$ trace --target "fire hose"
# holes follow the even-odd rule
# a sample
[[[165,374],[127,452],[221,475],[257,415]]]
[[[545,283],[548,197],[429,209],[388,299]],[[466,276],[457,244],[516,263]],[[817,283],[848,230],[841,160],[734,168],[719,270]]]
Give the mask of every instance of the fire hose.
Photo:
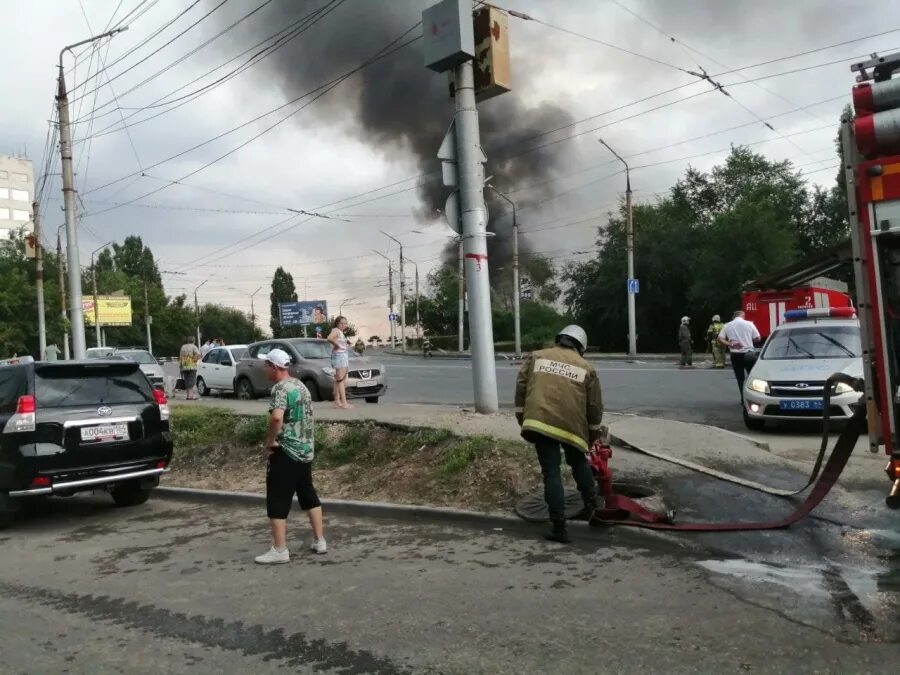
[[[815,463],[806,484],[798,490],[780,490],[729,476],[659,454],[637,450],[651,456],[678,464],[751,489],[782,497],[796,496],[812,486],[812,490],[791,514],[779,520],[763,522],[717,522],[675,523],[675,510],[662,513],[649,510],[631,498],[615,493],[609,462],[612,455],[612,449],[602,443],[595,444],[589,453],[588,459],[597,481],[604,507],[595,511],[589,520],[592,526],[622,525],[661,530],[692,532],[727,532],[780,529],[786,528],[806,517],[816,508],[830,491],[845,467],[859,438],[866,430],[866,409],[861,397],[852,407],[853,414],[842,430],[826,462],[830,425],[830,400],[837,383],[845,383],[857,390],[863,390],[862,380],[837,372],[827,379],[824,388],[822,441]]]

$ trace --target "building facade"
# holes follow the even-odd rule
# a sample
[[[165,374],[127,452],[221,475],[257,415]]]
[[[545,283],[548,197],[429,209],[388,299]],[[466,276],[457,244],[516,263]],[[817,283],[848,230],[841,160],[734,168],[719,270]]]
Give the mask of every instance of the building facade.
[[[33,231],[32,205],[35,193],[33,167],[32,161],[24,158],[4,155],[0,155],[0,239],[8,239],[11,232],[24,228],[29,231]]]

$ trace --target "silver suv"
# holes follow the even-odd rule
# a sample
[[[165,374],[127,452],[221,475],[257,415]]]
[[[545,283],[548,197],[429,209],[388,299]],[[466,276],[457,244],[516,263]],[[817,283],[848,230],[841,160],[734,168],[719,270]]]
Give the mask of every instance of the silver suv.
[[[143,348],[132,348],[100,347],[88,349],[86,355],[88,359],[116,359],[120,358],[133,361],[139,364],[141,370],[148,378],[155,388],[165,389],[165,371],[158,361],[150,352]]]
[[[247,400],[269,395],[271,385],[266,374],[262,357],[275,348],[282,349],[291,356],[290,374],[302,381],[310,391],[313,401],[333,400],[334,372],[330,362],[332,347],[326,340],[298,338],[294,339],[276,339],[257,342],[248,347],[246,356],[237,363],[234,385],[234,391],[239,399]],[[382,364],[351,354],[347,388],[347,398],[364,398],[367,403],[377,403],[387,390],[385,370]]]

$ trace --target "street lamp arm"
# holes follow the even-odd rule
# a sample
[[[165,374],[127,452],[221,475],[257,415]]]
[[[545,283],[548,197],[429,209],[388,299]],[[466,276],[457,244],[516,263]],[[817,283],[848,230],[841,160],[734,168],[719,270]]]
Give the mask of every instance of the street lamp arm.
[[[117,34],[128,30],[128,26],[122,26],[96,36],[91,37],[64,47],[61,49],[59,59],[59,66],[62,70],[63,64],[63,56],[66,51],[71,51],[75,48],[107,37],[111,37]]]

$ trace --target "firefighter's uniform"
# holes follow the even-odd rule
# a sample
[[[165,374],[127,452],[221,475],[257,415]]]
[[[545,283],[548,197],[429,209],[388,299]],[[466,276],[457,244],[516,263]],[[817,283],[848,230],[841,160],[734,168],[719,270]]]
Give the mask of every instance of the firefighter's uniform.
[[[724,327],[724,323],[722,323],[719,316],[715,314],[707,331],[706,338],[711,350],[714,364],[714,368],[724,369],[725,365],[725,346],[721,344],[718,338]]]
[[[524,363],[518,374],[515,399],[516,413],[524,438],[535,445],[544,478],[545,497],[556,537],[548,537],[567,542],[565,523],[565,496],[560,471],[560,455],[563,450],[588,513],[597,507],[597,487],[585,455],[592,443],[600,438],[603,407],[600,384],[596,371],[581,355],[580,350],[558,344],[554,347],[534,352]]]

